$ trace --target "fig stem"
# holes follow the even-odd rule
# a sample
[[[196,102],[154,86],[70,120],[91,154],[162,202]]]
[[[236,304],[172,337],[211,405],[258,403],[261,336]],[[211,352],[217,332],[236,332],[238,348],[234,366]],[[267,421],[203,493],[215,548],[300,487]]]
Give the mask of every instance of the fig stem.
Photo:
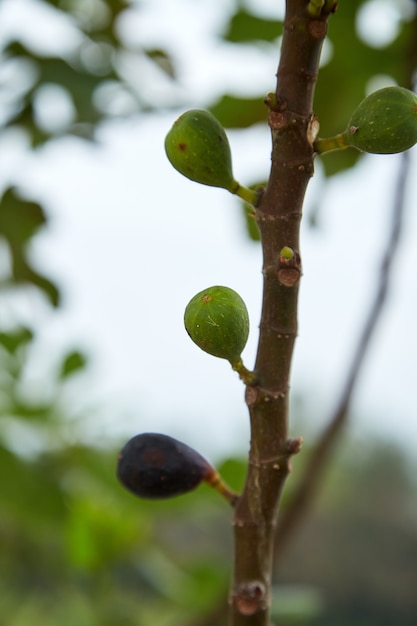
[[[249,204],[254,207],[258,205],[260,197],[259,192],[243,186],[236,182],[236,187],[229,189],[230,192],[236,195]]]
[[[346,131],[336,135],[332,137],[326,138],[317,138],[314,144],[314,149],[317,154],[321,154],[332,151],[344,149],[350,146],[346,139]]]
[[[240,358],[235,362],[231,362],[232,369],[237,372],[240,378],[246,385],[253,386],[256,384],[256,376],[254,372],[246,368]]]
[[[232,491],[229,487],[223,480],[218,472],[212,468],[212,472],[209,473],[205,479],[208,485],[212,487],[230,503],[232,507],[235,507],[240,497],[240,495]]]

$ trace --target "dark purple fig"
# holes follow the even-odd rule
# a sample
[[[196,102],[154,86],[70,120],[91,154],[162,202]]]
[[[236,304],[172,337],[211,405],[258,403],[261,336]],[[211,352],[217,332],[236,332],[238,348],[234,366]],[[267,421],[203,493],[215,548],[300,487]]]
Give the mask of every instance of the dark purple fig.
[[[203,481],[207,482],[233,505],[236,503],[238,496],[230,490],[213,467],[197,452],[187,445],[167,435],[155,433],[144,433],[134,437],[127,442],[121,451],[118,458],[117,473],[118,478],[125,487],[139,497],[150,499],[164,499],[180,495],[194,489]]]
[[[118,478],[125,487],[141,498],[162,499],[179,495],[194,489],[214,471],[210,464],[198,453],[194,449],[179,441],[166,435],[153,433],[144,433],[131,438],[123,448],[119,455],[117,471]]]

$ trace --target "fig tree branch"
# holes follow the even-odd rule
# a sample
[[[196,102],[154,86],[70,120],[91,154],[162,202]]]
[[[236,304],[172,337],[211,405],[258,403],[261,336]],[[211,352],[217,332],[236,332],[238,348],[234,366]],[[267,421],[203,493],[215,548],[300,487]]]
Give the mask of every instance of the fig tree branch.
[[[263,298],[258,349],[255,366],[255,383],[246,387],[246,401],[250,412],[251,438],[248,473],[243,493],[237,504],[233,522],[235,542],[234,578],[231,591],[231,625],[236,626],[268,626],[273,546],[277,509],[284,484],[290,470],[290,458],[301,448],[301,440],[288,440],[288,398],[290,367],[297,330],[297,309],[299,281],[301,276],[301,259],[299,247],[299,233],[305,190],[313,172],[314,142],[316,125],[312,105],[322,45],[327,31],[328,12],[321,12],[320,4],[314,3],[312,16],[306,0],[287,0],[286,13],[276,92],[267,98],[272,139],[272,162],[269,180],[255,213],[261,236],[263,255]]]

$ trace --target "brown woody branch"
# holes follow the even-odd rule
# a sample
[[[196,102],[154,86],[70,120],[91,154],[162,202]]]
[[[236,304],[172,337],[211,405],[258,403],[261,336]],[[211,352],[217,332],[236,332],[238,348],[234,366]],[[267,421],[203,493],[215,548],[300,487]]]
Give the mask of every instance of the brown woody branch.
[[[234,519],[235,552],[234,577],[231,593],[231,625],[236,626],[268,626],[273,546],[278,505],[284,484],[290,469],[290,457],[300,449],[301,440],[288,440],[288,394],[290,369],[297,330],[298,285],[301,274],[301,265],[299,249],[299,232],[305,191],[313,170],[313,147],[315,120],[311,110],[322,44],[327,30],[327,15],[312,16],[307,12],[308,4],[307,0],[287,0],[287,8],[276,92],[268,98],[270,127],[272,135],[272,163],[269,182],[255,214],[262,238],[264,288],[259,340],[255,369],[257,385],[246,388],[246,400],[249,408],[251,425],[251,443],[247,479],[243,493],[237,504]],[[294,256],[290,259],[280,253],[284,248],[292,250]]]

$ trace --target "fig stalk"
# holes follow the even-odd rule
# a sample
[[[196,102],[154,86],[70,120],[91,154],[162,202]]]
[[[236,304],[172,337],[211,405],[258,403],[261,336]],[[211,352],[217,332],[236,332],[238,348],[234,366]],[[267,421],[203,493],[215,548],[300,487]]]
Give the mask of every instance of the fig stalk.
[[[326,153],[332,151],[344,149],[349,147],[344,133],[340,133],[332,137],[326,138],[317,138],[314,144],[315,154],[321,154]]]

